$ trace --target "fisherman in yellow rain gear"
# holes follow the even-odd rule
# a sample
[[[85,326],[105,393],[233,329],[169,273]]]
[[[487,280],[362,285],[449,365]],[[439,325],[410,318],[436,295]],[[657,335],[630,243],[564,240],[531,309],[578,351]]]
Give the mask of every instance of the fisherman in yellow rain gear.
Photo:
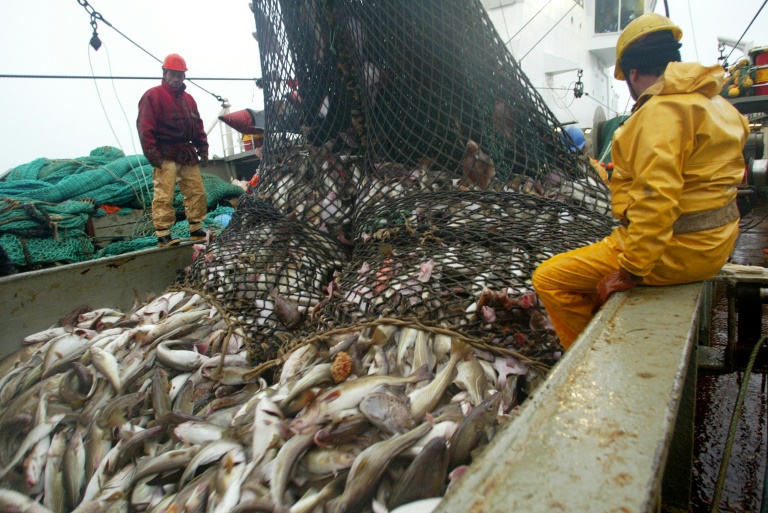
[[[614,171],[610,182],[613,215],[622,222],[609,236],[594,244],[555,256],[544,262],[533,274],[533,285],[548,313],[563,346],[569,347],[612,293],[631,289],[637,285],[662,286],[705,280],[715,275],[729,257],[737,238],[739,213],[735,203],[736,187],[742,180],[745,165],[742,152],[749,131],[747,121],[733,106],[719,96],[724,80],[722,67],[679,62],[682,31],[669,18],[648,12],[629,23],[618,39],[616,53],[615,78],[626,81],[631,95],[636,102],[631,117],[614,133],[612,152]]]

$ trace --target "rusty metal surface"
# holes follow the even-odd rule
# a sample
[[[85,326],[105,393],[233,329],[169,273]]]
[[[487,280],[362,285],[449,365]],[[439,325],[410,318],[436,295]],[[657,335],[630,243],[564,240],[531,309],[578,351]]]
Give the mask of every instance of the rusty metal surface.
[[[177,270],[191,264],[192,243],[185,243],[178,246],[166,248],[154,248],[122,255],[0,278],[0,359],[20,347],[22,338],[29,334],[49,328],[65,315],[78,307],[109,308],[127,309],[134,303],[134,289],[144,301],[147,292],[160,293],[175,280]]]
[[[695,322],[701,283],[661,288],[639,287],[628,293],[614,295],[511,423],[496,436],[488,448],[438,506],[437,512],[483,512],[487,513],[517,511],[540,512],[648,512],[657,508],[668,447],[694,342]]]

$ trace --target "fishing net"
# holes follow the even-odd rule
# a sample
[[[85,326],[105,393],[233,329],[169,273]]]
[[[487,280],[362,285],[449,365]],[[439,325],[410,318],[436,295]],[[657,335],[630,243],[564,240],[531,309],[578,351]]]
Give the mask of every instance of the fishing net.
[[[151,206],[153,195],[152,176],[153,168],[143,155],[125,155],[121,150],[108,146],[93,149],[89,155],[73,159],[38,159],[12,169],[0,183],[0,234],[3,238],[3,246],[16,266],[20,268],[36,267],[45,264],[70,262],[115,255],[156,246],[157,242],[151,220]],[[106,215],[98,207],[103,205],[115,206],[124,209],[139,209],[147,211],[135,228],[131,240],[107,241],[115,247],[99,248],[95,254],[92,241],[82,244],[89,218]],[[243,189],[214,175],[202,173],[203,184],[206,191],[208,209],[231,208],[231,201],[243,195]],[[187,221],[179,221],[172,229],[173,235],[181,238],[189,236]],[[174,209],[180,214],[184,212],[183,196],[177,185],[174,196]],[[221,231],[209,214],[205,226],[215,232]],[[61,241],[68,237],[73,237],[72,242]],[[34,248],[26,252],[21,248]]]
[[[94,255],[94,247],[89,237],[83,232],[79,230],[66,230],[57,238],[26,238],[8,234],[0,234],[0,244],[6,252],[8,257],[17,267],[32,268],[46,264],[62,264],[86,261],[92,259]]]
[[[178,279],[180,285],[198,289],[207,297],[212,298],[233,324],[239,325],[252,342],[250,349],[251,359],[264,362],[274,357],[279,347],[288,342],[294,330],[301,330],[309,313],[322,303],[325,288],[346,259],[345,250],[341,244],[303,222],[287,217],[271,206],[257,199],[243,202],[230,220],[227,228],[209,244],[194,254],[194,261]]]
[[[298,244],[305,258],[319,258],[318,250],[302,244],[309,233],[353,250],[334,282],[320,281],[308,288],[285,289],[284,295],[309,294],[315,302],[325,289],[329,296],[311,319],[316,331],[379,317],[417,318],[435,326],[445,325],[501,345],[516,345],[534,355],[549,353],[558,345],[544,312],[529,285],[532,272],[546,257],[602,238],[611,230],[609,189],[591,166],[568,152],[560,125],[504,46],[479,1],[426,0],[382,2],[308,0],[298,3],[278,0],[256,0],[254,5],[265,98],[266,135],[259,181],[252,200],[272,207],[268,227],[284,223],[295,231],[284,237]],[[237,254],[244,240],[265,242],[274,236],[263,224],[263,207],[239,212],[239,222],[228,227],[214,249],[224,255]],[[221,265],[223,256],[206,265],[198,259],[192,285]],[[231,261],[223,279],[242,284],[247,276]],[[262,311],[235,310],[251,326]],[[256,297],[263,301],[270,287],[254,285]],[[325,274],[342,261],[337,257],[324,268]],[[281,265],[279,259],[263,266]]]

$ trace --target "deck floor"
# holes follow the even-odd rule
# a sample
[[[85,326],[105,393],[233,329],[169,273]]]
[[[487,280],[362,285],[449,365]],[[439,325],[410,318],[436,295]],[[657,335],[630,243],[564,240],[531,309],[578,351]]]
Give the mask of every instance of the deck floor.
[[[750,379],[742,413],[734,441],[726,479],[719,507],[720,512],[760,512],[768,451],[768,375],[765,368],[755,370]],[[731,419],[744,372],[719,373],[699,371],[697,386],[697,401],[694,449],[694,480],[691,501],[691,513],[709,513]],[[731,263],[768,267],[767,255],[762,250],[768,248],[768,204],[762,202],[742,223],[742,231],[731,259]],[[712,317],[711,345],[725,347],[727,340],[727,301],[723,285],[718,291],[717,302]],[[768,334],[768,305],[763,305],[762,335]]]

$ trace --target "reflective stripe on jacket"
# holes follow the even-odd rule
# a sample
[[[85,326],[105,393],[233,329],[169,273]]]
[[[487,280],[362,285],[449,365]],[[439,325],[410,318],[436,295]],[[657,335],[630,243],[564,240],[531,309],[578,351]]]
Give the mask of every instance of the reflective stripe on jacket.
[[[742,152],[749,130],[747,120],[719,94],[723,81],[723,69],[718,66],[705,67],[697,63],[669,63],[662,78],[642,94],[632,115],[614,134],[612,153],[614,171],[610,182],[613,215],[617,218],[625,217],[630,221],[629,228],[618,227],[611,236],[623,248],[618,260],[621,267],[638,276],[648,275],[673,241],[676,246],[687,246],[692,234],[677,236],[673,234],[672,225],[681,214],[699,212],[720,208],[735,200],[735,185],[742,182],[745,165]],[[704,251],[731,254],[734,227],[733,223],[711,230],[697,238],[696,245],[706,242]],[[686,262],[680,262],[681,271],[685,271]]]
[[[150,89],[144,93],[139,103],[137,126],[143,152],[149,160],[164,157],[183,164],[197,164],[199,155],[208,154],[207,136],[195,101],[192,96],[184,92],[185,86],[175,90],[162,80],[161,85]]]

